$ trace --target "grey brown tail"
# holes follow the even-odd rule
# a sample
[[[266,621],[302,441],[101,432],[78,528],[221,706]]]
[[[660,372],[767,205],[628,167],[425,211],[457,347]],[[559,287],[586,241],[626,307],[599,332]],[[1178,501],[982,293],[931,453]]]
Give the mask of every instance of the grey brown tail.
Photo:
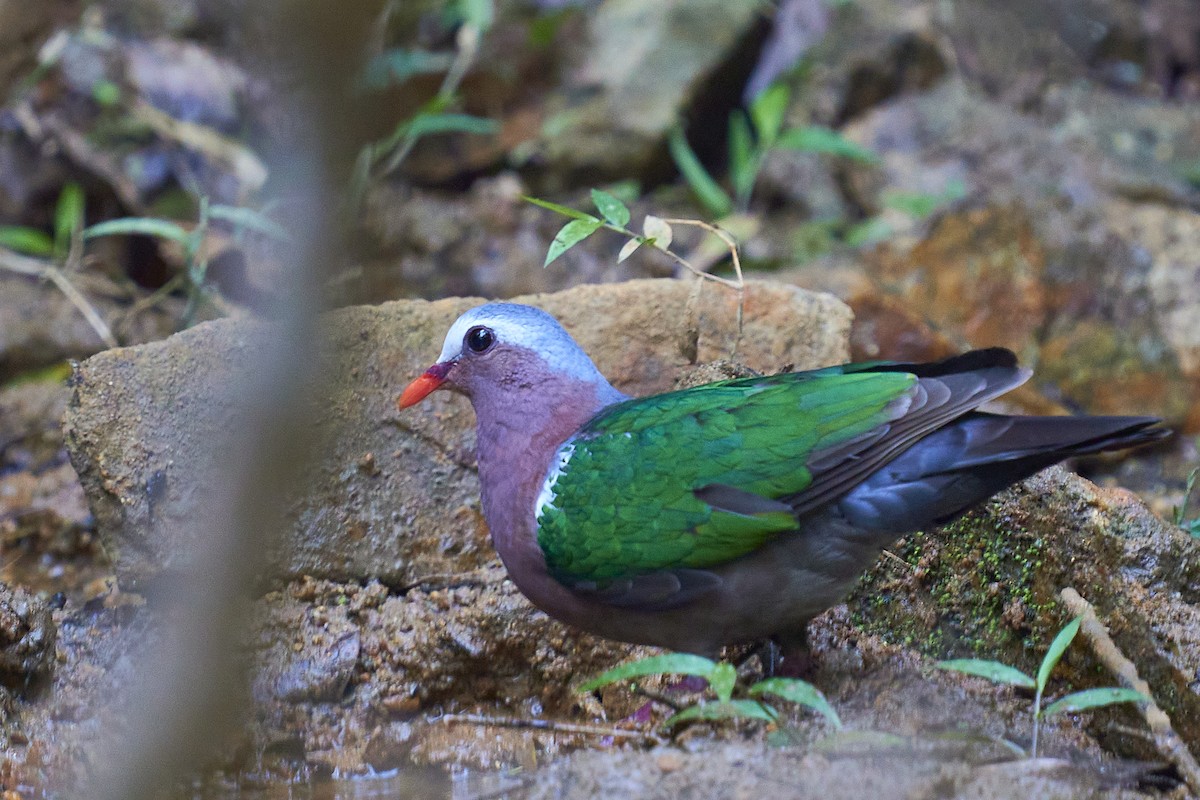
[[[1171,432],[1157,425],[1162,421],[1152,417],[1023,417],[970,412],[925,437],[870,476],[839,501],[839,509],[854,525],[897,533],[917,530],[952,520],[995,493],[1055,463],[1071,457],[1140,446],[1165,439]]]

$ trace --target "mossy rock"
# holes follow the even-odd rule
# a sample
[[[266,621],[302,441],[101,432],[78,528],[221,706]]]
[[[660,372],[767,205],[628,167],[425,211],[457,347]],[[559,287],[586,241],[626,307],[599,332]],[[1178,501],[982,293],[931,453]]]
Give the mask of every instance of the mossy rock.
[[[848,602],[853,619],[865,630],[934,658],[972,657],[999,660],[1034,675],[1049,641],[1069,618],[1057,595],[1064,587],[1073,587],[1094,605],[1121,650],[1133,661],[1190,746],[1200,745],[1200,697],[1188,687],[1200,666],[1200,542],[1156,516],[1126,490],[1104,490],[1060,468],[1052,468],[1007,491],[953,523],[936,530],[905,537],[869,572]],[[1056,672],[1051,690],[1079,689],[1115,684],[1080,639],[1072,647]]]

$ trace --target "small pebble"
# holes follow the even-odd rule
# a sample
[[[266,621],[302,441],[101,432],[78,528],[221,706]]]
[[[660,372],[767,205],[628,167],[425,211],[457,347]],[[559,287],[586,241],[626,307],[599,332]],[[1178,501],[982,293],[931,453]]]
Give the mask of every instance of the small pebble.
[[[681,769],[684,765],[684,760],[682,754],[672,751],[668,751],[658,755],[656,759],[656,763],[660,770],[665,773],[670,773]]]

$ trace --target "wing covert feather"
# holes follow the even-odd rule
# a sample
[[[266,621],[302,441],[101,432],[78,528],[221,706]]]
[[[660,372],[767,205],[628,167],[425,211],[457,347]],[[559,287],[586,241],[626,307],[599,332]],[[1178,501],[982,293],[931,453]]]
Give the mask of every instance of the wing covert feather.
[[[859,440],[866,448],[882,435],[878,430],[906,413],[918,386],[915,375],[897,372],[842,373],[830,370],[736,380],[620,403],[600,413],[564,446],[571,453],[554,475],[551,496],[538,515],[538,540],[551,572],[565,583],[597,587],[658,571],[707,569],[748,554],[779,534],[797,529],[797,517],[789,504],[768,502],[800,495],[814,483],[809,458]],[[748,494],[768,499],[759,511],[745,498]],[[721,503],[719,498],[743,500]]]

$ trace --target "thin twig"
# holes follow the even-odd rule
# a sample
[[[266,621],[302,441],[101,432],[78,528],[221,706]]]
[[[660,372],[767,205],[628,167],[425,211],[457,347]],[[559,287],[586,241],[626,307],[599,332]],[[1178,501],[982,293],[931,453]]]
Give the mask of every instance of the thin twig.
[[[1093,606],[1072,588],[1066,587],[1059,594],[1072,615],[1082,617],[1080,631],[1088,640],[1097,657],[1122,683],[1150,699],[1141,710],[1157,748],[1177,769],[1192,793],[1200,795],[1200,766],[1172,726],[1169,717],[1155,702],[1149,686],[1139,675],[1135,665],[1118,648],[1097,616]]]
[[[126,176],[113,157],[97,148],[83,135],[57,114],[51,113],[42,116],[39,120],[42,132],[57,144],[72,162],[105,181],[113,190],[125,208],[135,213],[143,213],[145,208],[136,185]]]
[[[736,354],[737,346],[743,334],[744,320],[745,284],[737,243],[729,233],[717,226],[700,220],[677,218],[669,218],[662,220],[670,225],[682,225],[700,228],[718,237],[729,250],[736,278],[732,281],[698,269],[681,257],[668,250],[662,250],[679,264],[699,276],[734,289],[738,292],[737,317],[737,334],[730,354]]]
[[[128,328],[139,315],[157,306],[173,292],[185,283],[187,278],[186,274],[181,272],[176,274],[160,287],[149,295],[135,300],[128,310],[124,311],[114,325],[117,330],[123,333],[128,333]]]
[[[402,594],[418,588],[436,589],[459,588],[463,587],[488,585],[489,581],[486,577],[480,574],[484,570],[475,570],[470,572],[456,573],[437,573],[424,576],[402,586],[396,591]]]
[[[179,144],[227,167],[241,183],[245,193],[252,193],[262,188],[268,178],[268,170],[262,159],[244,145],[207,126],[178,119],[156,108],[143,100],[138,100],[130,105],[129,112],[132,117],[148,126],[161,137]]]
[[[883,556],[894,561],[909,572],[916,572],[916,567],[904,560],[889,550],[885,549],[881,551]]]
[[[439,718],[444,722],[508,728],[537,730],[561,733],[606,736],[617,738],[637,738],[660,742],[665,741],[655,733],[650,732],[595,725],[586,725],[548,720],[490,716],[471,714],[447,714]]]
[[[81,313],[104,343],[112,349],[119,346],[109,327],[92,304],[74,286],[57,266],[35,259],[26,257],[6,249],[0,248],[0,267],[9,271],[53,282]]]

